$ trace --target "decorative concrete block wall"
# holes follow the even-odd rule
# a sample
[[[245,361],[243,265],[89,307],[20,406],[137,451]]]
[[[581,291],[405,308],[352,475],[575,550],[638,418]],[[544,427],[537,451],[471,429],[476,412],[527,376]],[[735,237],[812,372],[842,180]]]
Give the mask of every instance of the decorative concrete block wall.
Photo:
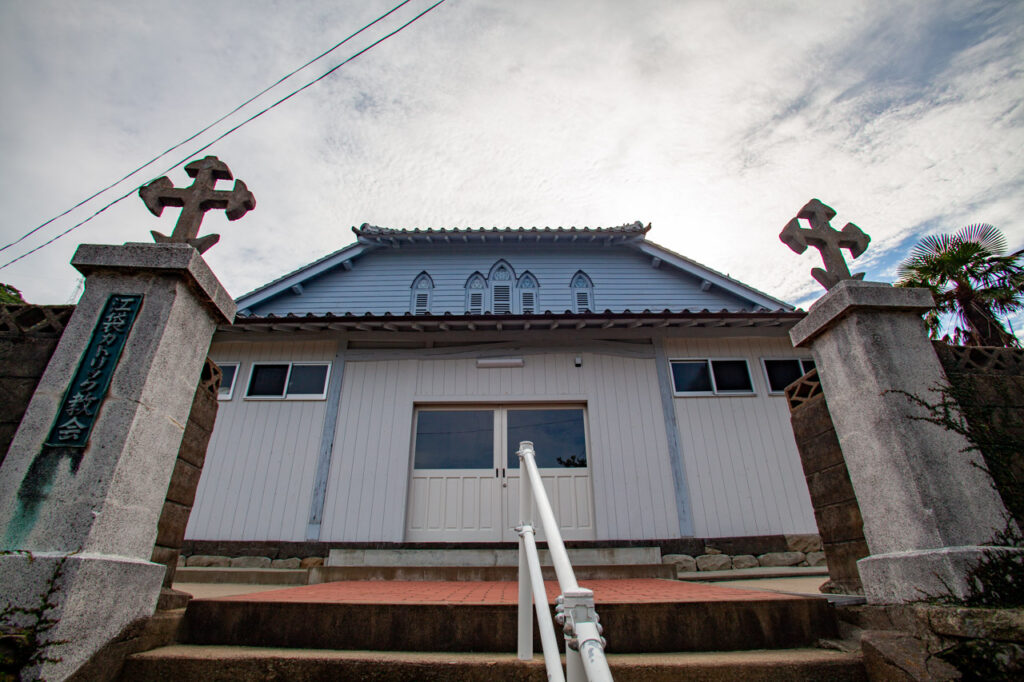
[[[831,578],[822,588],[823,593],[863,594],[863,590],[856,562],[869,554],[863,531],[861,514],[816,370],[813,370],[785,390],[791,413],[791,421]]]
[[[217,397],[222,375],[220,368],[208,357],[205,362],[186,426],[163,508],[158,524],[158,533],[151,561],[168,566],[163,586],[170,589],[173,582],[186,528],[191,511],[218,409]],[[177,602],[172,602],[168,606],[178,606]]]
[[[31,397],[60,339],[68,320],[74,311],[74,306],[0,305],[0,463],[2,463]]]
[[[952,346],[936,341],[934,347],[950,383],[952,397],[959,402],[975,440],[979,446],[1005,506],[1020,526],[1024,528],[1024,350],[1005,348]],[[929,402],[937,402],[937,395],[925,397]]]

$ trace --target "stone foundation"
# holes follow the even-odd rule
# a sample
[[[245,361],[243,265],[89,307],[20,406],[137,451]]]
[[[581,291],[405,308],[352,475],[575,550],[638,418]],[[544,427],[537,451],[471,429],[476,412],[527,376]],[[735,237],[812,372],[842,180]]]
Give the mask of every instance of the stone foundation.
[[[970,679],[1024,679],[1024,609],[995,609],[926,604],[915,605],[842,607],[838,617],[864,631],[861,640],[865,667],[870,679],[908,681]]]
[[[677,575],[690,572],[758,568],[756,567],[826,566],[826,558],[819,535],[791,535],[746,538],[700,539],[622,543],[608,542],[582,543],[565,543],[572,548],[586,547],[659,546],[662,550],[662,563],[676,565]],[[177,567],[252,568],[304,569],[322,565],[330,549],[443,549],[435,544],[407,543],[359,543],[359,547],[326,543],[301,543],[185,541],[181,556],[177,560]],[[688,547],[696,545],[700,548],[692,554],[665,553],[665,548],[677,546],[681,543]],[[477,549],[513,549],[516,545],[486,546],[474,544]],[[740,551],[730,554],[716,547],[737,547]],[[468,545],[456,545],[445,549],[465,549]],[[755,554],[749,552],[765,548],[773,550]]]

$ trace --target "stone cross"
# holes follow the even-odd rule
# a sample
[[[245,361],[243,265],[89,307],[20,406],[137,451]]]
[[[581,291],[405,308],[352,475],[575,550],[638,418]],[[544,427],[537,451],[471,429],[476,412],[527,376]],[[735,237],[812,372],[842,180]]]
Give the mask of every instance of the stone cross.
[[[231,180],[233,176],[227,165],[214,156],[209,156],[185,165],[186,174],[196,180],[188,188],[175,188],[166,175],[140,188],[139,194],[148,209],[156,216],[160,216],[165,206],[182,207],[182,211],[170,238],[156,231],[150,231],[156,243],[180,242],[190,244],[202,254],[218,242],[220,235],[212,234],[199,238],[198,234],[205,212],[213,208],[226,210],[227,219],[234,221],[240,218],[255,207],[255,198],[240,179],[236,181],[232,190],[215,190],[214,186],[218,180]]]
[[[803,253],[809,245],[819,250],[826,269],[814,268],[810,273],[828,291],[841,281],[850,279],[859,280],[863,279],[864,273],[851,274],[840,249],[845,248],[849,250],[853,259],[859,256],[866,250],[871,238],[853,223],[847,223],[841,232],[836,230],[830,226],[830,220],[836,216],[835,210],[816,199],[811,199],[786,226],[780,234],[780,240],[798,254]],[[807,220],[812,225],[810,229],[800,228],[799,219]]]

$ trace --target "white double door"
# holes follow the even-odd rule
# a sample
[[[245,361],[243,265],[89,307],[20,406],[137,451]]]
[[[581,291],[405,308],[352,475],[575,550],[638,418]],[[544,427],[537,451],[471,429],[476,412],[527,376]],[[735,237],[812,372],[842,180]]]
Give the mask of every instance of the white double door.
[[[517,540],[514,528],[519,522],[519,462],[516,453],[520,440],[534,441],[539,471],[565,540],[589,540],[595,538],[592,492],[588,462],[586,410],[580,405],[432,406],[419,406],[414,419],[413,452],[407,513],[406,542],[493,542]]]

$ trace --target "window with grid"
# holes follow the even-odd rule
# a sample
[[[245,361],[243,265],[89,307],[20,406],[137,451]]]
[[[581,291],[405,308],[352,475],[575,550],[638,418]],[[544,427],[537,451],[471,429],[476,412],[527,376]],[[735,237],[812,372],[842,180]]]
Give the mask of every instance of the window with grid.
[[[310,400],[325,400],[331,362],[291,363],[252,363],[245,399]]]
[[[236,362],[216,363],[222,372],[222,377],[218,392],[218,400],[230,400],[232,397],[235,380],[240,364]]]
[[[682,359],[670,361],[674,394],[678,396],[687,395],[753,395],[754,391],[748,365],[746,359],[703,359]]]
[[[777,394],[782,394],[787,386],[800,378],[815,367],[813,360],[800,358],[761,358],[770,393]]]

